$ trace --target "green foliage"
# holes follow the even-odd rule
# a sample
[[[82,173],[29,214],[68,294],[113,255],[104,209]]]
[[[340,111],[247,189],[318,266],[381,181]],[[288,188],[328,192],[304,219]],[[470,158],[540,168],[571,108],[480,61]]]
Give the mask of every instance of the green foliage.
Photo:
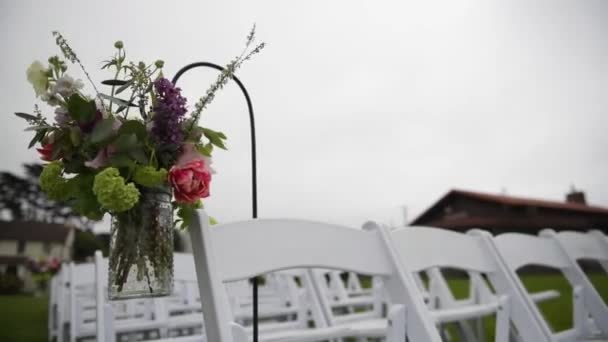
[[[104,212],[95,195],[92,190],[94,182],[95,176],[94,174],[87,173],[85,174],[80,174],[68,181],[68,190],[72,195],[74,199],[73,207],[76,212],[92,220],[98,221],[102,219]]]
[[[119,135],[117,139],[113,142],[113,146],[114,146],[117,152],[122,152],[129,151],[137,147],[138,143],[137,137],[136,135],[131,133],[132,134],[125,134]]]
[[[157,169],[151,166],[137,166],[134,173],[133,177],[133,181],[138,184],[147,187],[156,187],[164,184],[167,180],[167,170],[163,168],[157,170]]]
[[[135,134],[139,141],[144,141],[147,136],[147,132],[144,123],[138,120],[128,120],[124,121],[118,131],[118,134],[122,135],[125,134]]]
[[[103,249],[103,244],[92,231],[88,230],[75,230],[75,235],[73,247],[73,259],[76,261],[86,261],[87,258],[94,256],[95,251]]]
[[[207,144],[196,144],[196,148],[198,152],[205,156],[210,157],[212,157],[211,156],[213,149],[213,144],[209,143]]]
[[[45,166],[39,178],[40,182],[41,189],[47,194],[49,198],[53,200],[64,201],[68,198],[70,194],[68,190],[67,184],[67,180],[62,176],[63,169],[63,165],[59,162],[55,161],[50,163]]]
[[[100,121],[95,125],[93,130],[90,136],[90,141],[93,143],[100,143],[111,138],[114,134],[113,125],[114,127],[114,118],[108,118]]]
[[[190,125],[186,131],[188,134],[197,124],[201,114],[206,107],[214,100],[216,92],[222,89],[234,75],[235,71],[246,61],[252,58],[256,54],[260,52],[265,46],[264,42],[259,44],[249,51],[249,49],[255,40],[255,24],[248,35],[245,48],[241,54],[233,59],[224,69],[217,78],[215,82],[207,89],[206,94],[195,103],[195,109],[191,115],[192,119]]]
[[[192,204],[182,203],[176,204],[177,209],[177,215],[179,219],[175,223],[180,223],[179,227],[182,229],[189,227],[194,213],[197,209],[203,208],[203,204],[201,200],[200,200]]]
[[[67,102],[67,109],[70,116],[75,120],[79,122],[90,122],[95,116],[96,110],[96,106],[94,100],[88,100],[84,98],[79,94],[75,93],[70,96]]]
[[[123,41],[114,43],[114,53],[101,67],[114,73],[113,78],[100,83],[111,87],[111,92],[101,94],[75,52],[61,33],[54,31],[53,36],[64,57],[53,56],[48,59],[48,67],[35,60],[25,74],[34,87],[36,95],[56,110],[55,120],[49,124],[36,106],[33,114],[18,112],[16,116],[27,121],[29,127],[25,130],[35,132],[29,146],[46,145],[43,158],[57,161],[49,164],[40,175],[41,188],[47,193],[50,200],[70,204],[75,212],[97,221],[107,212],[113,215],[128,211],[138,203],[140,195],[139,190],[145,187],[157,187],[167,183],[167,172],[184,151],[184,144],[193,144],[202,155],[210,158],[215,148],[226,149],[226,136],[221,132],[202,127],[198,122],[201,113],[212,101],[217,91],[221,90],[234,76],[236,70],[264,47],[264,43],[255,45],[255,25],[247,37],[245,49],[228,64],[204,95],[195,103],[193,112],[187,118],[180,113],[178,122],[182,127],[171,127],[180,130],[179,141],[163,144],[150,129],[152,124],[162,124],[153,119],[160,100],[154,81],[164,77],[162,70],[165,63],[159,59],[152,63],[127,61]],[[67,74],[67,61],[79,66],[95,91],[95,96],[89,97],[80,92],[83,83]],[[182,225],[187,227],[193,210],[203,205],[199,201],[198,205],[184,205],[179,207]],[[129,118],[129,111],[136,107],[141,117],[135,119]]]
[[[133,183],[125,184],[125,180],[116,168],[110,167],[98,173],[94,179],[93,192],[97,197],[98,202],[106,209],[114,213],[124,212],[130,209],[138,202],[140,194],[138,190]]]
[[[225,150],[226,148],[224,142],[227,138],[222,132],[218,132],[207,128],[202,128],[202,131],[205,137],[209,140],[212,145],[216,146]]]
[[[6,273],[8,274],[0,274],[0,295],[4,295],[17,294],[22,290],[24,284],[22,280],[16,275]]]

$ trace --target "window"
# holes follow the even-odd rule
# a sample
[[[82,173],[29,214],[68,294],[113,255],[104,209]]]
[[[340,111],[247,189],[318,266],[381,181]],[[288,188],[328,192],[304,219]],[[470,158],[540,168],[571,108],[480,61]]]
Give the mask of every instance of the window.
[[[17,252],[19,254],[23,254],[25,251],[26,241],[22,240],[20,240],[18,241]]]
[[[43,245],[43,250],[46,254],[50,254],[51,250],[51,243],[47,242],[46,241]]]

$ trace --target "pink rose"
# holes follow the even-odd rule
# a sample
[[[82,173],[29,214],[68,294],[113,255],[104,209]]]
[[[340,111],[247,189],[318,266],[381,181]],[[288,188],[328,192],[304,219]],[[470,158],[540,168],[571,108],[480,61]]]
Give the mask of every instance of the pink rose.
[[[180,167],[192,161],[199,160],[203,160],[207,169],[211,171],[212,175],[215,172],[211,166],[212,162],[211,158],[205,156],[198,152],[194,143],[184,143],[181,148],[181,153],[177,160],[176,159],[175,165]]]
[[[207,166],[204,159],[194,159],[182,165],[176,165],[171,168],[169,172],[169,181],[173,187],[175,199],[179,203],[194,203],[200,199],[205,198],[209,196],[209,187],[211,179],[211,171]]]

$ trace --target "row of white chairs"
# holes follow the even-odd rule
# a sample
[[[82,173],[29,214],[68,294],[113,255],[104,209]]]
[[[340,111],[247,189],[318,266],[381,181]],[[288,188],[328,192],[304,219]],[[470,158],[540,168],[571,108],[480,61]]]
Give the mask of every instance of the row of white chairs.
[[[114,341],[124,336],[132,340],[161,339],[179,341],[212,341],[242,342],[251,340],[251,289],[246,279],[255,275],[266,274],[266,283],[260,290],[260,341],[332,341],[354,336],[360,341],[372,338],[400,341],[437,341],[451,339],[445,323],[456,323],[461,338],[467,341],[485,341],[484,330],[480,318],[496,314],[496,341],[576,341],[608,335],[608,308],[575,261],[582,259],[596,259],[608,273],[608,238],[598,231],[587,233],[545,231],[538,237],[519,234],[505,234],[494,237],[478,230],[463,234],[434,228],[408,227],[393,231],[377,225],[367,225],[365,231],[321,223],[293,220],[258,220],[222,225],[209,229],[204,212],[198,226],[191,229],[195,256],[175,254],[176,294],[170,298],[109,303],[105,298],[107,261],[97,254],[94,275],[78,275],[80,265],[72,266],[53,281],[73,285],[56,292],[56,307],[49,327],[53,336],[69,337],[73,341],[89,336],[101,341]],[[515,272],[525,265],[543,265],[561,270],[574,289],[574,327],[555,335],[534,303],[561,295],[554,292],[528,294]],[[439,268],[460,268],[468,272],[471,290],[468,299],[455,300]],[[372,275],[374,286],[370,289],[363,288],[357,274]],[[74,278],[88,279],[89,286],[81,286]],[[428,286],[421,278],[422,271],[428,276]],[[69,303],[67,310],[61,310],[62,303]],[[341,271],[347,270],[345,281]],[[204,329],[201,308],[205,318]]]

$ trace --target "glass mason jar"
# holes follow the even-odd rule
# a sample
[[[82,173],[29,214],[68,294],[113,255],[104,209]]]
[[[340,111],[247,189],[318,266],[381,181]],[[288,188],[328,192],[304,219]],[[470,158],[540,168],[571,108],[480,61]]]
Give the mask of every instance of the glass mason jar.
[[[140,188],[140,200],[135,207],[125,212],[113,215],[112,219],[109,257],[108,288],[108,295],[110,300],[163,296],[170,295],[173,289],[173,213],[171,201],[171,193],[168,187],[161,188]]]

